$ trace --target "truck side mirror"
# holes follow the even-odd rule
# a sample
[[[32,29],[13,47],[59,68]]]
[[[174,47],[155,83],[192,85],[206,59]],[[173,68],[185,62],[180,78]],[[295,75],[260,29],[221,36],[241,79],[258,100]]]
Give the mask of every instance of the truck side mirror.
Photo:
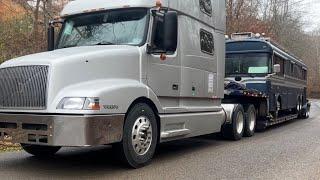
[[[164,37],[163,41],[164,45],[164,50],[167,52],[172,52],[176,51],[177,46],[178,26],[178,17],[177,12],[173,11],[167,11],[169,12],[165,13],[164,20]]]
[[[177,12],[173,11],[161,12],[157,11],[153,11],[154,21],[153,27],[151,44],[147,46],[147,52],[148,54],[155,53],[161,53],[172,52],[176,51],[177,46],[178,26],[178,17]]]
[[[48,38],[47,36],[48,39],[47,40],[47,45],[48,51],[53,51],[55,46],[54,40],[55,42],[55,38],[54,25],[53,27],[50,23],[47,34]]]
[[[273,67],[273,72],[276,73],[280,73],[281,72],[281,68],[280,64],[275,64]]]

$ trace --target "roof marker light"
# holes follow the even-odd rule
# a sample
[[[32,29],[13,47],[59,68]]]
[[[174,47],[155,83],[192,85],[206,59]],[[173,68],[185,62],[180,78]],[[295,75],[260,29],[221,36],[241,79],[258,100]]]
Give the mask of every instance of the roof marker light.
[[[156,7],[162,8],[160,7],[162,7],[162,3],[161,0],[157,0],[156,3]]]

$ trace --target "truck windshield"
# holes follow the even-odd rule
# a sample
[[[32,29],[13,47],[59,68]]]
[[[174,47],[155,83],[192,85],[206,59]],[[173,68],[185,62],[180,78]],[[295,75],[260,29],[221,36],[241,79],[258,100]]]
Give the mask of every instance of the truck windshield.
[[[257,75],[257,76],[266,74],[271,73],[271,59],[269,54],[265,53],[245,53],[243,54],[227,54],[226,57],[226,74],[227,76],[248,75],[252,76],[253,75]]]
[[[147,9],[126,9],[124,10],[114,10],[106,12],[82,15],[66,19],[63,25],[58,42],[57,47],[58,49],[63,48],[81,46],[104,45],[133,45],[138,46],[144,44],[146,38],[148,21],[148,13]]]

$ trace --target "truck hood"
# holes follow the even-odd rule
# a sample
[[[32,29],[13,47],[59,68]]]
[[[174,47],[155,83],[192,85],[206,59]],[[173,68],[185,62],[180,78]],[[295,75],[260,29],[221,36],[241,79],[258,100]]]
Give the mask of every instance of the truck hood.
[[[92,93],[96,91],[99,86],[110,86],[105,84],[103,85],[100,83],[105,81],[116,82],[121,81],[139,82],[142,77],[140,69],[141,69],[141,61],[142,51],[140,47],[117,45],[108,45],[104,46],[77,47],[62,49],[25,56],[10,60],[2,64],[0,68],[24,66],[44,65],[48,66],[49,71],[47,77],[48,84],[47,91],[47,110],[40,111],[54,113],[56,112],[57,103],[66,96],[66,92],[74,87],[83,87],[87,88],[86,94],[81,94],[81,97],[93,97]],[[82,86],[82,84],[91,84],[90,87]],[[94,97],[99,97],[100,94],[94,94]],[[67,95],[70,96],[74,96],[74,93]]]
[[[36,65],[49,65],[49,66],[54,64],[59,63],[73,59],[85,59],[93,55],[102,54],[107,54],[111,52],[121,51],[125,52],[129,49],[131,50],[136,49],[134,50],[138,51],[138,48],[133,46],[119,45],[110,45],[106,46],[86,46],[67,48],[50,51],[39,53],[28,55],[12,59],[5,62],[0,65],[0,68],[19,66]]]

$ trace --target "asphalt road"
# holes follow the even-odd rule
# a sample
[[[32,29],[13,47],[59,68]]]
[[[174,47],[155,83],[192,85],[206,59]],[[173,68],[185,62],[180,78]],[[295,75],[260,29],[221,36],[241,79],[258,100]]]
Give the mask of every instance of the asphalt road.
[[[235,142],[224,140],[215,135],[195,138],[162,144],[153,160],[152,164],[144,168],[135,170],[128,169],[119,163],[114,153],[110,147],[88,148],[66,148],[59,152],[56,157],[49,159],[37,159],[23,152],[7,153],[0,154],[0,179],[117,179],[226,179],[320,179],[320,100],[314,100],[312,106],[311,118],[307,120],[296,120],[272,127],[261,133],[257,133],[253,138],[245,138],[241,141]]]

